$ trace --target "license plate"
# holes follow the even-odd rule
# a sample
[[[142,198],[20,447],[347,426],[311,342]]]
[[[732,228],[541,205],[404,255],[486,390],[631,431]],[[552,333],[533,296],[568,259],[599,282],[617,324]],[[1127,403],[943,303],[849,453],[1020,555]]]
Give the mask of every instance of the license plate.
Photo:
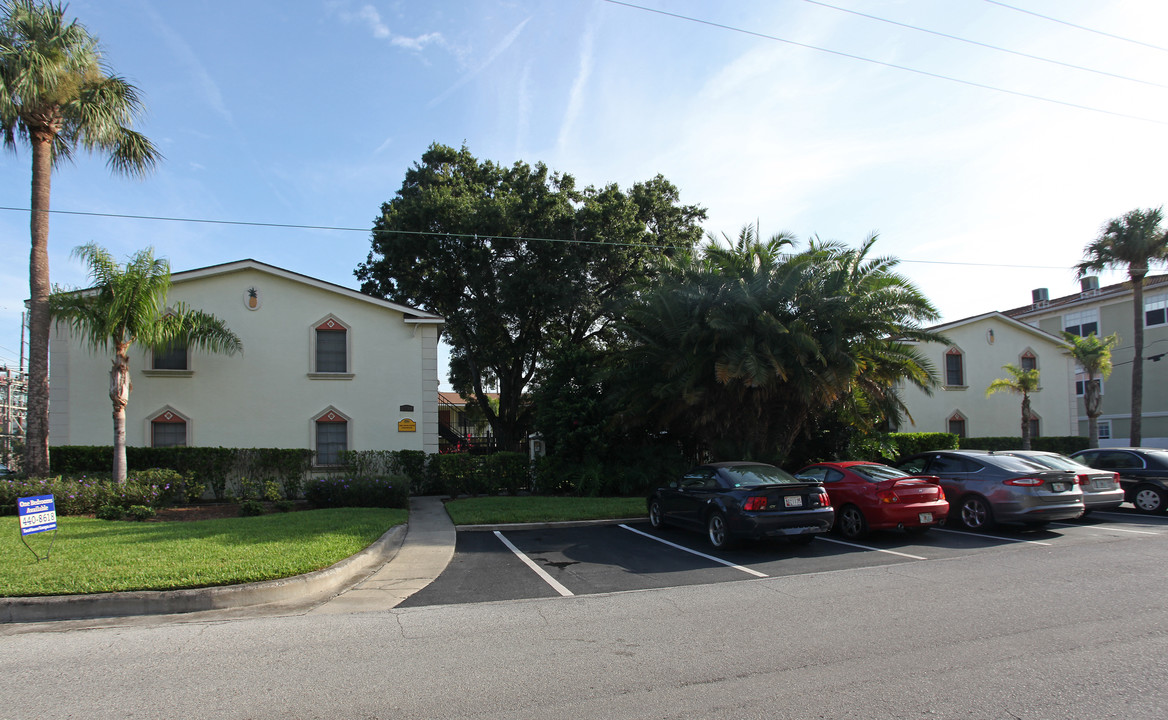
[[[800,496],[787,496],[784,498],[785,506],[789,508],[794,507],[803,507],[803,498]]]
[[[1067,484],[1060,482],[1052,483],[1052,490],[1055,492],[1063,492],[1067,490]]]
[[[1094,488],[1098,490],[1109,490],[1114,489],[1115,486],[1113,481],[1107,480],[1095,479],[1093,483]]]
[[[919,513],[919,522],[924,523],[933,523],[933,517],[932,513],[925,512],[927,513]]]

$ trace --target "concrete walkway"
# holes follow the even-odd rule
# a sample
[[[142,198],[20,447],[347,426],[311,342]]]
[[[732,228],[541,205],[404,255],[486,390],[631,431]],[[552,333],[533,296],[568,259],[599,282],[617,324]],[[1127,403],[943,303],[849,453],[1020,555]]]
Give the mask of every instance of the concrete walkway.
[[[0,623],[21,623],[172,614],[182,618],[209,611],[233,617],[301,612],[316,613],[349,613],[390,609],[437,578],[453,557],[457,533],[439,497],[411,497],[408,525],[393,528],[364,551],[322,570],[290,578],[233,586],[167,591],[145,591],[66,596],[0,598]]]
[[[371,575],[337,596],[311,610],[308,614],[325,614],[350,613],[390,609],[428,585],[441,574],[453,557],[456,539],[456,530],[439,497],[411,497],[408,530],[396,556]]]

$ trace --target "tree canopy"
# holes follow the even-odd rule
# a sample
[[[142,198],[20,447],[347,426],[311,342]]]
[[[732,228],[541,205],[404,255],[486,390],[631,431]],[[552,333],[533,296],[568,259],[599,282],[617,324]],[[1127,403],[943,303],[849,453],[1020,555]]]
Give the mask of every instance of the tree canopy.
[[[1025,370],[1014,364],[1006,364],[1002,368],[1007,371],[1009,378],[995,378],[987,388],[986,393],[987,397],[999,392],[1006,392],[1021,395],[1021,428],[1022,450],[1031,450],[1031,441],[1030,424],[1033,417],[1031,410],[1031,403],[1030,396],[1039,389],[1039,371],[1035,368]]]
[[[15,150],[18,140],[31,146],[32,156],[30,284],[29,320],[30,336],[28,412],[24,470],[33,476],[48,475],[48,361],[50,276],[47,251],[52,171],[61,161],[71,158],[76,148],[105,154],[113,171],[139,176],[154,166],[161,156],[150,141],[131,127],[142,108],[137,88],[105,68],[97,40],[76,20],[66,21],[64,4],[34,0],[5,0],[0,6],[0,130],[6,147]]]
[[[664,257],[692,248],[700,239],[704,209],[679,203],[678,190],[661,175],[623,191],[616,185],[578,188],[572,175],[550,171],[545,165],[517,162],[509,167],[475,158],[468,149],[433,144],[407,172],[403,184],[374,222],[371,253],[355,272],[365,292],[446,316],[445,333],[451,348],[451,383],[455,390],[477,401],[502,445],[522,440],[531,409],[523,397],[553,342],[604,343],[611,332],[615,307],[635,282],[654,273]],[[492,386],[500,393],[497,412],[486,400]]]
[[[780,235],[762,243],[748,228],[726,247],[712,239],[700,254],[680,263],[659,285],[632,299],[626,311],[627,348],[621,355],[622,396],[617,401],[626,424],[652,426],[719,458],[783,461],[797,439],[827,414],[844,413],[866,429],[904,408],[893,388],[898,381],[908,381],[928,391],[937,381],[932,366],[913,343],[942,339],[921,327],[921,321],[936,319],[937,311],[909,281],[894,272],[895,259],[869,256],[876,239],[870,236],[856,249],[838,243],[813,241],[805,251],[795,252],[790,236]]]

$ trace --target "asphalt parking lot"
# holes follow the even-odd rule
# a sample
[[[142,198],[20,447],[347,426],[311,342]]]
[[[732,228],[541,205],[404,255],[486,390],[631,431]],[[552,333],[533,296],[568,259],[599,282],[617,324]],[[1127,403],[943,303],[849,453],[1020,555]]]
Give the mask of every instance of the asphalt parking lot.
[[[402,603],[401,607],[472,603],[617,592],[796,575],[887,565],[936,561],[995,551],[1038,552],[1056,547],[1159,535],[1168,532],[1168,517],[1140,514],[1125,505],[1117,511],[1093,513],[1088,517],[1034,531],[1003,525],[985,534],[938,527],[922,537],[895,531],[875,532],[858,542],[844,542],[832,534],[820,536],[811,545],[801,547],[779,540],[742,544],[730,551],[713,551],[700,534],[669,528],[654,531],[645,520],[583,526],[459,531],[454,558],[438,579]]]

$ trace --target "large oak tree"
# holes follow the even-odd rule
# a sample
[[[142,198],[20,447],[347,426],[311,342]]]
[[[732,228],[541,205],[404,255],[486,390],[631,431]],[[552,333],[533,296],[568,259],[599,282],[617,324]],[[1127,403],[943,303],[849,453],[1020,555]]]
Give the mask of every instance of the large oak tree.
[[[614,307],[639,280],[653,273],[661,258],[693,247],[701,239],[702,208],[679,204],[678,190],[661,175],[623,191],[615,185],[579,188],[571,175],[550,171],[545,165],[520,162],[507,166],[475,158],[466,147],[458,149],[434,143],[409,171],[394,198],[384,204],[373,228],[371,253],[355,272],[366,292],[446,316],[444,332],[451,347],[451,383],[455,390],[476,401],[503,447],[523,441],[531,410],[524,396],[553,342],[601,343],[612,324]],[[500,393],[497,411],[488,401],[486,393],[494,388]]]

